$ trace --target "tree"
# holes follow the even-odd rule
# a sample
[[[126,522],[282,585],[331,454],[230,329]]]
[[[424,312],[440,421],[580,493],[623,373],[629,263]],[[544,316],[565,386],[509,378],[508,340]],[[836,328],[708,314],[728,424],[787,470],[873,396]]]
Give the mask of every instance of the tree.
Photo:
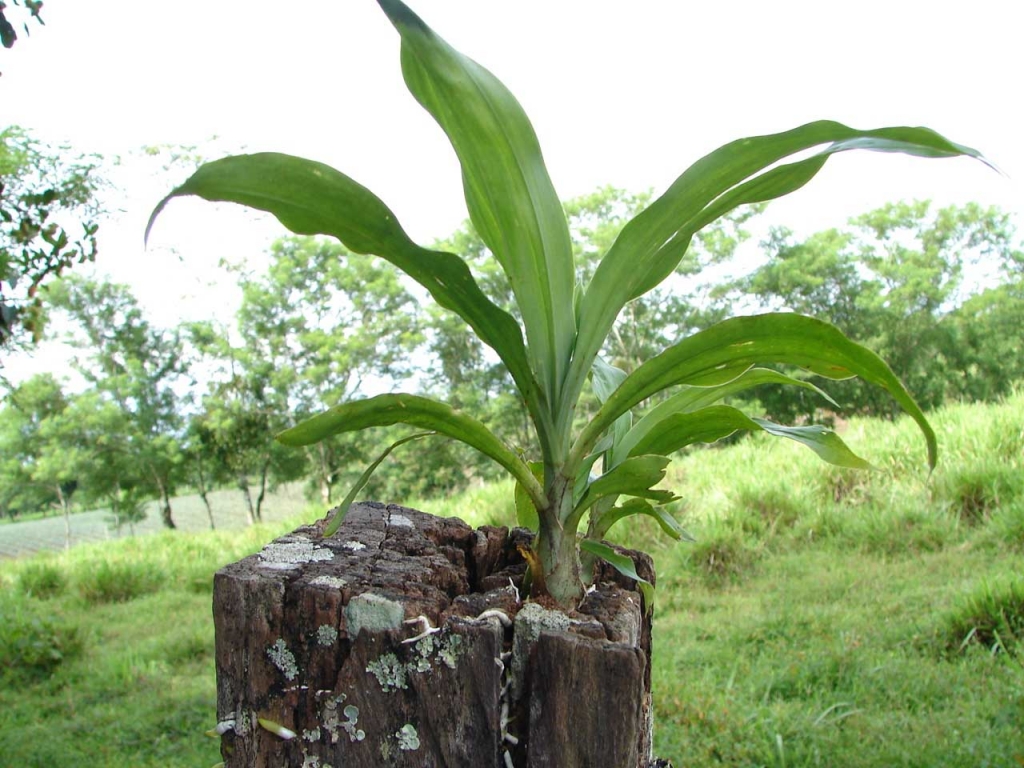
[[[63,479],[47,477],[38,468],[45,453],[40,431],[43,423],[57,416],[67,408],[68,402],[61,385],[51,374],[40,374],[26,380],[9,392],[4,406],[0,411],[0,514],[11,518],[57,505],[65,515],[69,513],[72,494],[77,486],[77,478],[66,474]]]
[[[52,148],[35,140],[19,127],[9,127],[0,132],[0,348],[29,339],[37,339],[41,333],[41,287],[74,265],[94,260],[97,252],[98,221],[101,211],[96,196],[102,182],[98,169],[99,157],[72,154],[66,147]]]
[[[892,203],[851,220],[848,231],[828,230],[796,242],[788,230],[776,229],[763,244],[765,259],[761,266],[731,286],[770,309],[810,314],[827,319],[883,357],[927,408],[980,391],[1005,393],[1015,367],[1006,345],[1016,344],[1020,334],[1012,329],[1020,312],[1014,288],[965,283],[966,274],[1012,275],[1021,253],[1014,240],[1014,229],[1006,212],[973,204],[932,210],[928,202]],[[799,414],[813,416],[822,403],[811,393],[774,386],[761,391],[760,398],[772,418],[789,418]],[[891,417],[896,414],[891,403],[861,381],[840,382],[831,390],[841,404],[850,411]]]
[[[262,520],[262,506],[268,487],[304,476],[307,470],[305,458],[301,453],[283,450],[274,440],[274,435],[287,425],[286,402],[277,386],[281,380],[272,363],[262,358],[258,347],[233,344],[226,329],[207,323],[197,323],[189,327],[192,342],[205,357],[205,361],[219,368],[201,399],[201,408],[196,418],[207,443],[201,450],[209,452],[215,475],[222,472],[233,479],[244,498],[250,525]],[[253,498],[253,478],[256,483],[256,498]]]
[[[107,402],[123,414],[125,435],[130,444],[128,454],[139,468],[134,474],[160,501],[162,518],[166,527],[174,528],[170,499],[175,483],[175,470],[181,459],[179,439],[182,426],[176,387],[183,383],[184,363],[179,332],[153,328],[126,286],[70,276],[49,286],[47,297],[50,307],[65,313],[75,326],[66,339],[71,345],[88,352],[83,358],[76,358],[74,366]]]
[[[288,237],[273,243],[269,268],[264,275],[241,275],[242,303],[238,313],[238,331],[243,345],[233,353],[246,375],[259,375],[266,383],[268,404],[277,403],[278,412],[267,417],[272,428],[284,428],[325,408],[342,401],[365,394],[368,388],[379,389],[412,371],[414,351],[421,339],[416,302],[399,280],[397,272],[381,260],[353,254],[336,242],[305,237]],[[332,489],[342,472],[366,458],[351,436],[342,436],[307,448],[307,457],[322,503],[331,503]]]

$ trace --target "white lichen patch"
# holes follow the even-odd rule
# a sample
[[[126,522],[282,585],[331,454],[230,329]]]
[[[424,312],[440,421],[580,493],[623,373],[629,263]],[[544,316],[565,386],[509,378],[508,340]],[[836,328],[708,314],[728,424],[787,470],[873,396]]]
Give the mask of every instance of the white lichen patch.
[[[389,519],[389,524],[392,526],[413,528],[414,524],[412,520],[406,516],[399,514],[392,514]]]
[[[420,746],[420,741],[415,727],[411,724],[405,724],[395,735],[398,740],[398,745],[401,750],[408,751],[417,750]]]
[[[301,768],[320,768],[319,756],[314,755],[310,755],[303,751],[303,762]]]
[[[346,625],[349,638],[354,640],[361,630],[365,629],[370,632],[381,632],[397,629],[401,627],[405,614],[402,604],[372,593],[363,593],[352,598],[345,608]]]
[[[327,575],[320,575],[311,580],[310,584],[314,586],[324,586],[335,589],[340,589],[345,586],[346,586],[347,582],[344,578]]]
[[[388,692],[400,689],[406,689],[408,685],[406,667],[397,657],[394,653],[386,653],[368,664],[366,668],[367,673],[374,674],[383,692]]]
[[[335,643],[338,639],[339,634],[337,629],[330,625],[325,624],[320,626],[319,626],[316,634],[318,644],[322,646],[329,646]]]
[[[342,547],[349,550],[353,552],[357,552],[366,549],[366,545],[361,542],[353,540],[351,540],[344,543]]]
[[[303,730],[302,735],[302,740],[309,742],[315,742],[319,741],[321,737],[321,733],[319,727],[309,730]]]
[[[313,542],[307,539],[298,538],[298,539],[275,541],[265,546],[259,555],[263,567],[278,569],[294,568],[303,563],[315,561],[323,561],[333,559],[334,553],[329,549],[315,546]]]
[[[351,742],[358,742],[365,739],[365,732],[357,728],[359,711],[357,707],[350,705],[344,708],[343,713],[347,721],[341,724],[342,728],[348,733]]]
[[[265,651],[272,662],[289,681],[294,680],[298,675],[298,667],[294,656],[288,648],[284,640],[279,638],[274,644]]]

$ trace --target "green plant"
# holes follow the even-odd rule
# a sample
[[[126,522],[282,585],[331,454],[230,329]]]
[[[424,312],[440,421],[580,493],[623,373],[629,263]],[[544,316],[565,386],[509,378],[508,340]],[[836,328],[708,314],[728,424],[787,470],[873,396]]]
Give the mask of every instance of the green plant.
[[[165,579],[159,567],[144,560],[113,562],[104,560],[86,570],[82,569],[77,580],[77,587],[81,596],[86,602],[97,604],[102,603],[125,602],[159,590]]]
[[[18,576],[18,583],[24,593],[29,596],[41,599],[46,599],[54,597],[62,593],[65,589],[67,580],[65,570],[56,563],[43,561],[29,562],[20,572]]]
[[[421,284],[441,306],[460,315],[503,361],[524,400],[536,434],[535,454],[524,458],[471,417],[437,401],[412,394],[388,394],[342,404],[279,435],[286,445],[309,445],[337,433],[400,423],[425,430],[402,440],[438,433],[463,441],[495,460],[516,478],[518,518],[538,531],[530,558],[533,591],[547,594],[566,607],[582,597],[598,556],[629,572],[633,565],[601,542],[615,522],[632,515],[650,515],[676,539],[685,534],[663,507],[674,495],[660,488],[670,454],[696,442],[713,442],[739,430],[762,431],[806,444],[827,461],[846,467],[868,467],[833,432],[817,426],[785,427],[750,417],[718,401],[763,383],[784,383],[821,392],[810,383],[754,366],[761,364],[796,366],[833,380],[857,376],[888,391],[921,427],[932,466],[936,455],[935,435],[917,404],[882,360],[826,323],[789,313],[733,318],[682,340],[627,373],[604,362],[599,353],[623,306],[660,284],[676,268],[696,232],[738,206],[770,200],[801,188],[837,152],[865,149],[932,157],[981,156],[927,129],[902,127],[862,130],[823,120],[780,133],[731,141],[698,161],[623,229],[586,285],[578,284],[565,215],[546,170],[534,131],[516,99],[492,74],[445,43],[399,0],[378,0],[400,35],[402,67],[407,87],[447,133],[461,162],[467,203],[473,224],[508,277],[522,323],[488,300],[459,256],[423,248],[409,239],[385,204],[353,179],[321,163],[275,153],[228,157],[205,165],[157,206],[149,226],[171,198],[194,195],[213,201],[229,201],[268,211],[295,233],[337,236],[351,251],[380,255]],[[587,381],[602,404],[580,431],[572,429]],[[633,424],[630,409],[671,388],[673,394]],[[374,463],[342,504],[325,533],[331,533],[380,459]],[[817,153],[786,161],[815,148]]]
[[[995,651],[1000,650],[1014,654],[1024,639],[1024,580],[1015,577],[1002,580],[996,584],[984,583],[962,598],[959,603],[948,615],[945,622],[945,650],[952,652],[962,652],[974,643]]]
[[[64,661],[77,655],[82,649],[82,639],[77,628],[39,615],[28,605],[15,600],[4,600],[0,607],[0,683],[31,682],[45,679]]]

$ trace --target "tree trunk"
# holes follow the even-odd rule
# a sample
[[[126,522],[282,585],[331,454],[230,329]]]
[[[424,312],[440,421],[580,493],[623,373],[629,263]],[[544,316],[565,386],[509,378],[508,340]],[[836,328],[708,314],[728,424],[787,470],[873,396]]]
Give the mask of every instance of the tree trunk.
[[[172,511],[169,494],[169,483],[157,474],[156,479],[160,494],[162,519],[165,526],[170,529],[176,529],[176,525],[173,520],[172,515]]]
[[[386,765],[413,768],[644,768],[665,763],[651,761],[652,719],[650,681],[651,622],[633,582],[610,569],[602,569],[600,585],[572,612],[564,613],[542,603],[519,600],[525,565],[517,547],[530,542],[530,532],[486,526],[475,531],[458,519],[442,519],[397,506],[355,504],[335,537],[321,538],[324,522],[300,528],[253,555],[218,571],[214,584],[219,730],[225,767],[378,768]],[[633,557],[640,575],[655,580],[648,556],[623,551]]]
[[[269,469],[269,461],[261,467],[260,478],[260,484],[259,493],[257,497],[255,508],[256,521],[262,521],[262,504],[265,499],[266,493],[267,481]]]
[[[69,550],[71,545],[70,505],[70,501],[65,494],[60,483],[56,483],[56,490],[57,496],[61,506],[64,519],[65,529],[65,550]]]
[[[237,484],[239,488],[242,492],[246,503],[246,508],[249,524],[254,526],[257,521],[256,512],[254,508],[248,480],[248,476],[240,475]]]

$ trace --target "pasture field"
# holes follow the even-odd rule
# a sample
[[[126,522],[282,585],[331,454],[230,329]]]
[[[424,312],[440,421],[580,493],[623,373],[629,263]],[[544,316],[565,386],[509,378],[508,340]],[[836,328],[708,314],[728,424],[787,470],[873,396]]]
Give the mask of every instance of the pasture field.
[[[65,549],[65,520],[60,514],[23,521],[0,523],[0,558],[16,557],[28,554]],[[165,531],[157,501],[151,501],[146,504],[146,517],[131,530],[126,524],[119,532],[112,528],[110,511],[102,509],[74,513],[70,516],[71,544],[96,543]],[[215,529],[240,529],[248,526],[243,497],[238,490],[214,490],[209,495]],[[269,492],[264,503],[264,522],[273,523],[301,512],[308,505],[302,494],[302,483],[292,483]],[[172,498],[172,518],[181,531],[210,531],[210,517],[199,496],[192,495]]]
[[[800,447],[751,438],[728,448],[695,452],[681,459],[669,484],[686,498],[676,511],[698,543],[674,544],[643,523],[618,532],[623,543],[653,552],[658,570],[654,668],[657,753],[681,768],[721,766],[962,767],[1024,766],[1024,395],[998,405],[949,407],[932,415],[940,442],[940,466],[928,477],[922,442],[911,424],[852,421],[844,437],[880,469],[873,473],[849,473],[828,468]],[[310,513],[251,529],[209,532],[169,532],[77,547],[66,553],[39,555],[0,562],[0,764],[16,766],[211,766],[219,761],[217,743],[202,734],[215,723],[211,573],[316,514]],[[416,505],[434,512],[457,513],[474,524],[508,520],[507,489],[496,486]]]

